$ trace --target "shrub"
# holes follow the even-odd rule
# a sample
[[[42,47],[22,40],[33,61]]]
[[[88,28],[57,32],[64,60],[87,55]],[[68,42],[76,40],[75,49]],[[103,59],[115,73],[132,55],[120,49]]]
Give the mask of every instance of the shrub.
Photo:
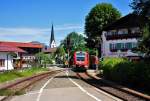
[[[122,58],[105,58],[101,63],[101,68],[103,69],[103,73],[105,78],[108,79],[119,82],[120,83],[126,84],[139,87],[145,87],[150,89],[150,84],[149,86],[150,80],[150,63],[144,62],[145,61],[136,62],[132,62],[126,59]]]

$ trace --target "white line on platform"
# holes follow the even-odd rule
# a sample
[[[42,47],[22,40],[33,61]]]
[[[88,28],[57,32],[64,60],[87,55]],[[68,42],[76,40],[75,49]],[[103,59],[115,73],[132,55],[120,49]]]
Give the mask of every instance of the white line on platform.
[[[55,77],[59,74],[61,73],[59,73],[49,79],[41,88],[39,92],[37,93],[39,93],[37,97],[36,101],[40,101],[40,98],[42,93],[44,89],[48,84],[49,83],[55,78],[53,77]]]
[[[66,75],[67,75],[69,80],[77,86],[81,91],[85,93],[89,96],[96,100],[97,101],[102,101],[100,99],[91,94],[82,87],[77,83],[70,78],[69,79],[69,75],[68,71],[66,71]]]

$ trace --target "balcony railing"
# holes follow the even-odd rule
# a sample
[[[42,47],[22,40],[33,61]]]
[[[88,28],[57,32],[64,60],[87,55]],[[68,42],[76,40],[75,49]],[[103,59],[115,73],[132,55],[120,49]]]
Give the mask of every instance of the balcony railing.
[[[134,38],[138,38],[142,36],[141,33],[130,33],[128,34],[118,34],[110,35],[106,35],[106,40],[110,40],[123,39]]]
[[[111,52],[117,52],[119,50],[122,52],[127,52],[127,51],[132,49],[123,48],[121,49],[110,49]]]
[[[111,52],[117,52],[117,49],[110,49]]]

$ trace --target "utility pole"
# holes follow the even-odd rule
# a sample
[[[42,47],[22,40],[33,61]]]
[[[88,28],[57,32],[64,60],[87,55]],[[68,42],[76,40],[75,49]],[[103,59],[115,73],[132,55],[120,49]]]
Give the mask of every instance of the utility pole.
[[[69,63],[70,51],[70,39],[71,38],[67,37],[67,43],[66,41],[67,45],[67,49],[68,59],[68,66],[69,68]]]

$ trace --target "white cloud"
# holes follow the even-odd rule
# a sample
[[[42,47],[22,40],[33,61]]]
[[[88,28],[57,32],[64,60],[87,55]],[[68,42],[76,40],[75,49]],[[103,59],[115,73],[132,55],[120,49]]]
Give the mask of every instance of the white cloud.
[[[42,42],[47,43],[49,42],[50,36],[51,28],[31,28],[25,27],[27,28],[23,27],[25,28],[16,27],[12,28],[0,27],[0,40],[11,41],[18,41],[25,42],[34,41],[38,41]],[[83,28],[83,26],[75,24],[66,24],[64,25],[60,25],[54,26],[55,33],[55,37],[57,40],[58,38],[57,43],[59,43],[59,41],[63,39],[65,35],[69,33],[65,33],[73,30],[82,30]],[[58,32],[59,34],[59,35],[57,34]]]
[[[73,29],[71,30],[78,29],[82,29],[83,27],[83,26],[76,24],[64,24],[66,25],[56,26],[55,30],[57,31],[62,30],[68,30]]]

